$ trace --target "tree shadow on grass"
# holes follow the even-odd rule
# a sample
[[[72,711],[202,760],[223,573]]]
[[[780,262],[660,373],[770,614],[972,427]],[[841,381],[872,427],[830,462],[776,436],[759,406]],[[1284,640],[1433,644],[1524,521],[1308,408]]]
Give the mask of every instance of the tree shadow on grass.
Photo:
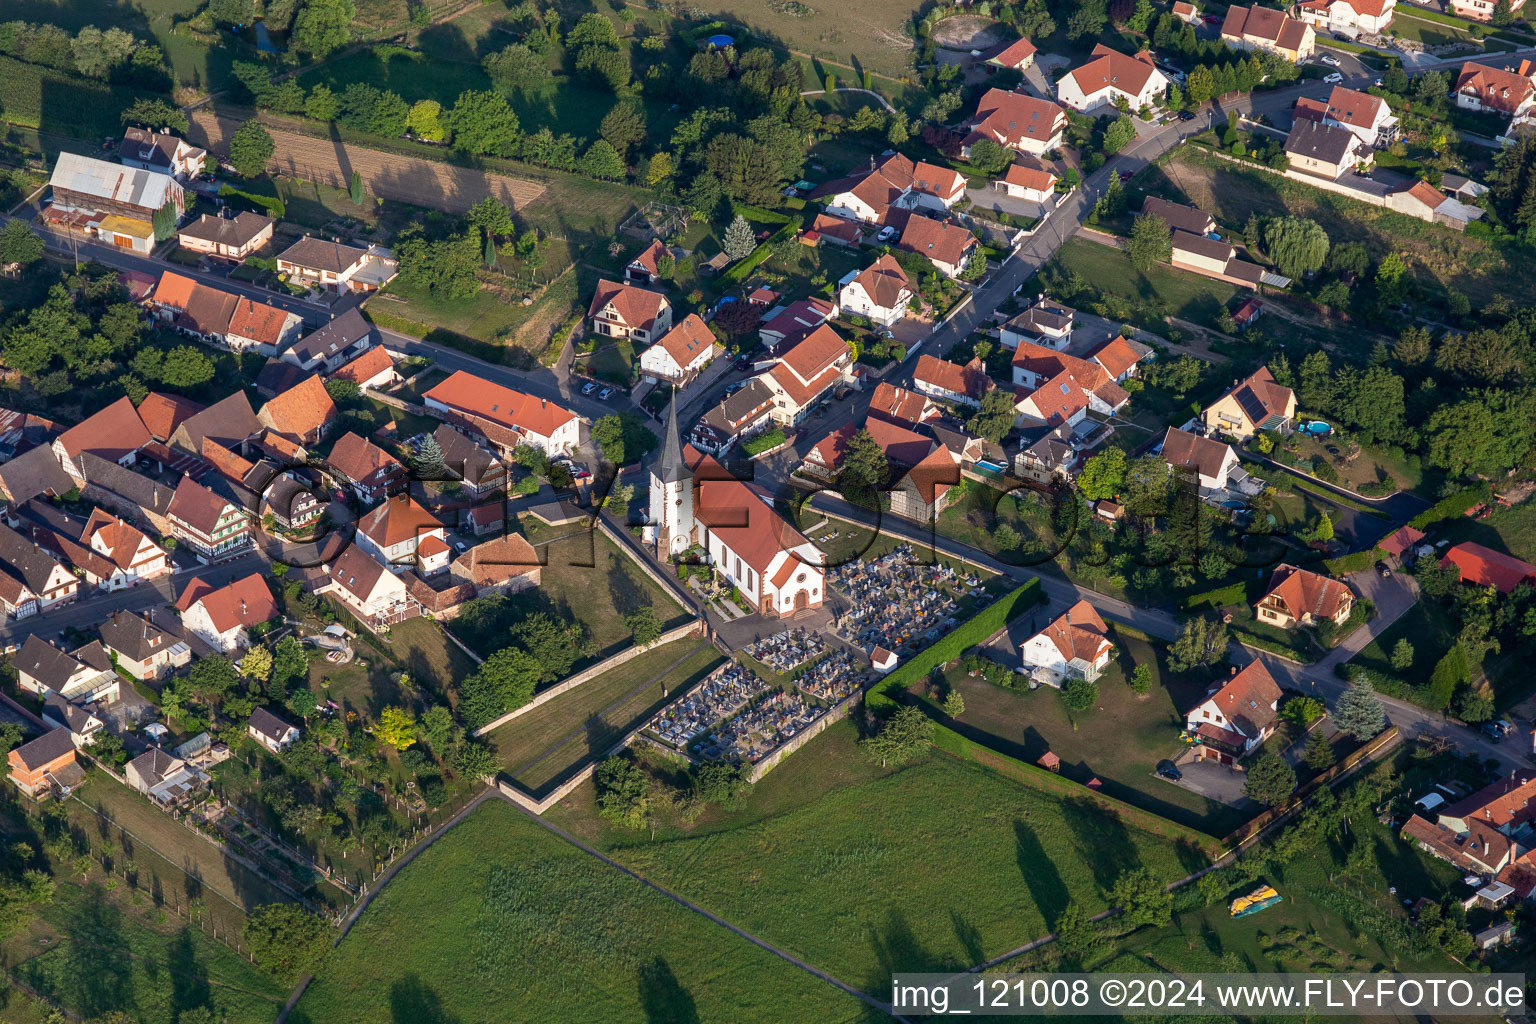
[[[78,904],[72,908],[62,932],[79,939],[69,944],[66,988],[72,990],[71,1006],[84,1018],[94,1017],[110,1010],[130,1010],[136,1006],[132,962],[126,954],[121,912],[93,885]]]
[[[436,990],[424,984],[418,976],[412,973],[403,976],[391,986],[390,995],[391,1018],[394,1024],[459,1024],[460,1018],[446,1011]]]
[[[927,947],[913,930],[905,915],[898,907],[887,907],[884,923],[869,925],[869,940],[878,965],[863,987],[864,991],[875,993],[888,993],[892,974],[904,972],[929,972],[945,970],[959,970],[968,965],[958,963],[953,956],[945,955]]]
[[[695,1001],[689,992],[681,985],[665,959],[658,956],[648,963],[641,965],[638,971],[638,987],[640,1000],[647,1024],[699,1024],[700,1018]]]
[[[1107,890],[1121,873],[1141,867],[1141,858],[1126,826],[1116,813],[1093,800],[1076,799],[1063,802],[1067,810],[1066,820],[1081,858],[1088,866],[1100,888]]]
[[[1057,868],[1044,849],[1032,827],[1022,821],[1015,821],[1014,828],[1016,839],[1016,860],[1026,886],[1044,921],[1052,928],[1070,901],[1070,896]]]

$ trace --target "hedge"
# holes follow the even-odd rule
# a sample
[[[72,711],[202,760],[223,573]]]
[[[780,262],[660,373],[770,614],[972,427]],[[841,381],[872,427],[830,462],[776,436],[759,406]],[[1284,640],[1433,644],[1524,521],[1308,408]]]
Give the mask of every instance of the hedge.
[[[723,272],[717,280],[722,287],[740,283],[763,262],[771,255],[772,246],[783,239],[790,236],[799,230],[802,222],[792,217],[790,221],[777,230],[751,253]]]
[[[1296,479],[1295,486],[1300,489],[1312,493],[1332,503],[1383,519],[1391,519],[1390,514],[1382,510],[1334,492],[1320,485],[1315,485],[1304,479]]]
[[[932,743],[934,747],[959,759],[971,762],[1033,789],[1061,798],[1094,801],[1139,830],[1197,846],[1209,857],[1220,849],[1217,838],[1184,826],[1120,800],[1095,791],[1053,772],[1018,760],[967,738],[943,724],[934,722]]]
[[[1246,584],[1239,582],[1204,592],[1189,595],[1180,600],[1179,606],[1182,611],[1193,611],[1205,608],[1215,609],[1226,605],[1246,603]]]
[[[880,711],[893,709],[897,704],[891,695],[902,691],[937,667],[957,658],[967,649],[978,645],[1003,628],[1013,619],[1046,600],[1038,579],[1032,579],[1003,596],[898,668],[868,690],[865,697],[866,708]]]
[[[1488,499],[1490,490],[1487,484],[1480,484],[1442,499],[1429,509],[1410,520],[1408,525],[1413,528],[1422,531],[1442,521],[1456,518],[1463,515],[1472,508]]]
[[[743,204],[732,204],[733,214],[740,215],[749,220],[764,224],[785,224],[794,219],[791,215],[761,207]]]
[[[228,185],[224,185],[220,187],[218,195],[223,199],[240,198],[265,211],[275,219],[281,219],[285,216],[286,208],[282,199],[278,197],[271,197],[240,190]]]
[[[1361,571],[1370,568],[1381,556],[1380,548],[1374,548],[1324,560],[1324,566],[1332,576],[1342,576],[1349,573]]]

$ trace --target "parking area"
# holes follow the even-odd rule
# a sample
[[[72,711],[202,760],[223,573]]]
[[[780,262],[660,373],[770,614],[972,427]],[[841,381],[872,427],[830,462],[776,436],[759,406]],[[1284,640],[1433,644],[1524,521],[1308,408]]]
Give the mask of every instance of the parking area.
[[[1208,799],[1233,806],[1241,806],[1252,803],[1243,793],[1246,776],[1244,772],[1211,760],[1201,760],[1178,764],[1178,769],[1183,775],[1179,781],[1162,780],[1164,784],[1182,787]]]

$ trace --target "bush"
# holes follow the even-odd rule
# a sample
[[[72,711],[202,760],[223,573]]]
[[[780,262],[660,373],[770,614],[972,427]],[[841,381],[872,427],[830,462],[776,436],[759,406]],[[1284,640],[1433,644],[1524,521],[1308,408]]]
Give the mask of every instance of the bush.
[[[775,428],[742,443],[742,451],[749,456],[753,456],[769,450],[785,443],[787,439],[785,432],[780,428]]]
[[[1442,499],[1429,509],[1410,520],[1409,526],[1422,531],[1437,523],[1462,516],[1470,509],[1488,499],[1490,490],[1487,484],[1481,484],[1458,492]]]

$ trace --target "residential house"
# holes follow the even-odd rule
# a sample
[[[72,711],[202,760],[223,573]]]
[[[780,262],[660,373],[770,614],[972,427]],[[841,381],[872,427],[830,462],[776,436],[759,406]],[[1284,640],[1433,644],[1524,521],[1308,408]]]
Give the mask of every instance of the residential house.
[[[232,347],[227,338],[229,326],[239,303],[239,295],[194,283],[184,309],[172,317],[171,325],[177,332],[209,345]]]
[[[1228,8],[1221,30],[1221,40],[1235,49],[1262,49],[1279,55],[1294,63],[1299,63],[1313,55],[1316,44],[1316,33],[1312,26],[1304,21],[1278,10],[1259,6],[1245,7],[1234,5]]]
[[[1071,424],[1061,422],[1034,440],[1025,439],[1013,461],[1014,473],[1020,478],[1050,487],[1062,486],[1070,483],[1080,470],[1081,460],[1080,453],[1073,443],[1074,432]]]
[[[1141,214],[1155,216],[1162,220],[1173,230],[1183,231],[1195,235],[1212,235],[1218,230],[1215,218],[1192,204],[1182,204],[1147,195],[1142,201]]]
[[[85,481],[80,489],[83,497],[111,511],[128,523],[141,527],[146,526],[162,537],[171,535],[171,524],[166,515],[174,495],[174,489],[159,483],[154,479],[89,453],[84,453],[79,458]]]
[[[1114,648],[1107,636],[1107,627],[1098,613],[1087,600],[1080,600],[1061,616],[1024,642],[1020,650],[1023,665],[1034,681],[1059,688],[1066,680],[1077,678],[1096,681],[1108,663]]]
[[[1022,37],[1009,43],[998,44],[982,61],[989,69],[1025,71],[1033,65],[1037,50],[1033,43],[1026,38]]]
[[[829,320],[838,315],[839,310],[835,302],[812,296],[795,302],[783,307],[763,320],[759,328],[759,338],[770,351],[776,354],[786,350],[806,338]]]
[[[1144,346],[1139,348],[1123,336],[1117,334],[1096,346],[1087,353],[1086,358],[1098,364],[1115,383],[1122,384],[1128,379],[1138,374],[1140,361],[1149,350]]]
[[[73,702],[56,693],[49,693],[44,699],[41,717],[45,726],[51,730],[63,728],[69,730],[71,739],[77,749],[82,749],[91,745],[105,726],[105,722],[86,704]]]
[[[1174,16],[1180,20],[1192,26],[1198,26],[1202,20],[1198,8],[1192,3],[1187,0],[1175,0],[1171,9]]]
[[[959,277],[977,254],[978,242],[974,234],[962,226],[903,211],[892,211],[885,222],[901,231],[897,245],[900,249],[926,257],[939,273],[951,278]]]
[[[1294,110],[1294,119],[1320,122],[1352,132],[1364,145],[1375,148],[1385,148],[1398,137],[1400,124],[1385,100],[1377,96],[1335,85],[1326,101],[1305,97],[1298,98]]]
[[[99,642],[93,640],[69,653],[59,649],[35,634],[29,634],[11,662],[17,674],[17,684],[20,689],[40,697],[55,693],[78,703],[110,703],[119,699],[121,679],[115,672],[108,654]]]
[[[183,181],[201,174],[207,152],[168,132],[157,132],[134,127],[127,127],[120,142],[118,156],[122,165],[169,175]]]
[[[998,336],[1002,347],[1009,350],[1016,350],[1022,342],[1063,351],[1070,344],[1076,310],[1041,294],[1035,303],[1002,325]]]
[[[882,381],[873,392],[868,409],[868,416],[912,429],[938,416],[941,411],[927,395]]]
[[[247,551],[251,544],[251,529],[250,516],[247,510],[197,482],[190,476],[182,476],[167,512],[174,537],[191,551],[200,563],[209,564],[239,556]]]
[[[894,480],[927,457],[936,445],[932,439],[899,425],[876,418],[869,418],[862,423],[850,422],[827,434],[804,457],[802,468],[807,474],[829,482],[835,481],[840,475],[849,444],[861,429],[867,431],[884,454]]]
[[[464,371],[458,371],[422,396],[425,407],[471,438],[482,439],[505,456],[522,443],[542,447],[550,456],[570,454],[580,443],[582,422],[576,414],[547,400],[517,392]]]
[[[248,719],[247,734],[258,743],[272,753],[277,754],[285,751],[299,738],[300,730],[264,708],[256,708]]]
[[[1453,567],[1458,570],[1461,582],[1483,587],[1492,586],[1505,596],[1524,583],[1536,583],[1536,566],[1512,556],[1468,540],[1450,547],[1440,561],[1441,567]]]
[[[739,480],[711,457],[680,443],[674,399],[660,453],[650,469],[649,528],[660,551],[669,554],[700,545],[714,569],[735,586],[744,601],[766,617],[788,616],[803,610],[820,608],[824,601],[825,582],[821,551],[774,511],[768,493]]]
[[[825,198],[827,214],[869,224],[881,223],[891,210],[912,210],[920,208],[941,212],[950,210],[965,194],[965,178],[953,170],[922,162],[915,162],[900,153],[892,153],[877,165],[871,160],[871,169],[864,174],[831,182],[819,187],[811,193],[812,198]]]
[[[352,432],[346,432],[337,439],[327,460],[328,468],[350,486],[361,503],[368,506],[404,488],[406,476],[405,467],[391,455],[369,441]],[[462,436],[448,430],[455,437]]]
[[[322,327],[290,344],[280,355],[281,360],[306,372],[328,374],[332,373],[373,346],[377,340],[374,327],[355,306],[333,318]]]
[[[1245,443],[1262,429],[1287,434],[1292,430],[1296,412],[1296,401],[1294,391],[1277,383],[1267,366],[1262,366],[1249,377],[1238,382],[1225,394],[1201,413],[1200,421],[1207,434],[1221,433]]]
[[[52,444],[54,455],[65,471],[79,483],[85,480],[79,461],[81,454],[89,453],[122,466],[133,465],[138,451],[153,441],[129,398],[123,397],[100,409],[85,420],[56,437]]]
[[[1526,769],[1503,776],[1476,792],[1458,801],[1437,808],[1437,822],[1457,833],[1467,832],[1476,822],[1507,837],[1524,836],[1536,817],[1536,776]]]
[[[44,444],[0,464],[0,495],[14,508],[40,495],[47,494],[58,497],[77,487],[77,481],[61,467],[51,445]]]
[[[907,275],[891,255],[883,254],[862,271],[851,271],[841,280],[837,303],[845,314],[851,313],[863,316],[879,327],[891,327],[906,315],[909,305],[916,293]]]
[[[689,313],[662,336],[657,343],[641,353],[639,362],[642,373],[681,386],[690,381],[723,351],[708,326],[697,314]]]
[[[389,353],[383,345],[374,345],[332,373],[330,379],[348,381],[357,384],[360,389],[373,388],[387,388],[402,380]]]
[[[398,274],[398,263],[389,250],[374,245],[364,249],[306,235],[294,243],[277,256],[277,271],[293,281],[321,288],[332,288],[339,292],[374,291],[384,286]]]
[[[102,647],[115,658],[118,667],[140,680],[155,680],[190,663],[192,655],[189,643],[132,612],[118,609],[98,629]]]
[[[744,388],[725,398],[696,422],[689,432],[688,438],[690,445],[700,451],[718,455],[727,451],[739,440],[759,432],[773,422],[778,393],[765,382],[764,376],[750,378]]]
[[[1227,490],[1239,472],[1239,460],[1233,448],[1227,444],[1170,427],[1164,435],[1161,451],[1162,458],[1175,473],[1188,474],[1197,479],[1201,493]]]
[[[1150,51],[1142,51],[1133,56],[1116,51],[1102,44],[1096,44],[1089,61],[1067,72],[1057,83],[1057,97],[1062,105],[1081,112],[1093,111],[1105,106],[1112,107],[1123,101],[1133,110],[1157,105],[1165,95],[1169,84],[1169,78],[1155,67]]]
[[[905,473],[897,475],[893,483],[888,486],[889,511],[893,514],[924,523],[931,523],[962,493],[959,457],[942,445],[936,445],[930,453]]]
[[[1424,181],[1417,181],[1409,185],[1403,185],[1389,190],[1384,197],[1387,208],[1430,223],[1435,223],[1462,231],[1473,221],[1481,218],[1485,212],[1481,207],[1470,205],[1448,195]]]
[[[1236,247],[1228,242],[1186,232],[1174,230],[1171,241],[1171,266],[1239,286],[1255,289],[1262,285],[1282,288],[1290,286],[1290,279],[1255,264],[1239,258]],[[1352,138],[1346,133],[1341,133],[1347,138]]]
[[[935,399],[972,407],[979,407],[982,396],[996,385],[987,374],[984,364],[978,357],[963,365],[952,363],[924,353],[919,358],[913,373],[913,388]]]
[[[1037,158],[1061,148],[1065,131],[1069,123],[1066,111],[1057,103],[1018,92],[993,88],[988,90],[978,103],[976,113],[962,126],[967,132],[962,141],[961,155],[969,159],[970,148],[977,142],[986,139],[1022,155]]]
[[[1496,829],[1476,819],[1469,820],[1464,829],[1456,830],[1413,813],[1398,833],[1403,840],[1467,873],[1497,875],[1512,864],[1516,850],[1515,842]]]
[[[993,187],[1010,197],[1044,205],[1055,196],[1057,187],[1061,180],[1054,167],[1031,157],[1022,157],[1014,161],[1006,170],[1002,178],[993,181]]]
[[[1092,397],[1068,370],[1044,382],[1032,391],[1016,392],[1015,410],[1017,423],[1027,427],[1044,425],[1048,427],[1074,426],[1084,420],[1093,401]]]
[[[220,446],[232,450],[240,449],[246,441],[261,433],[262,428],[244,390],[237,390],[214,404],[182,421],[176,428],[168,442],[171,447],[200,458],[206,455],[206,443],[211,441]]]
[[[32,540],[7,526],[0,524],[0,576],[9,578],[7,603],[14,606],[13,614],[20,618],[32,613],[27,593],[35,603],[35,611],[45,611],[71,602],[78,597],[79,580],[55,557]]]
[[[112,570],[106,589],[113,590],[131,587],[166,574],[170,569],[168,557],[164,549],[140,530],[100,508],[94,508],[79,536],[79,542],[110,564]]]
[[[196,221],[178,230],[178,242],[182,248],[195,253],[240,263],[272,242],[274,222],[270,217],[247,211],[231,216],[202,214]]]
[[[772,393],[774,398],[772,417],[781,426],[794,426],[803,421],[810,411],[833,387],[847,378],[852,370],[852,354],[847,342],[830,327],[823,324],[787,351],[771,369],[757,377]]]
[[[444,468],[448,476],[459,481],[462,492],[477,501],[489,497],[505,495],[508,489],[509,468],[507,464],[446,423],[436,429],[433,436],[442,454]]]
[[[648,345],[666,332],[672,325],[672,308],[666,297],[660,293],[626,284],[605,280],[599,282],[590,305],[588,316],[591,321],[591,329],[597,336],[631,340]]]
[[[300,316],[267,303],[259,303],[247,298],[237,298],[232,310],[223,336],[225,345],[238,354],[253,351],[269,357],[275,356],[299,337],[303,322]]]
[[[1289,564],[1282,564],[1273,571],[1267,591],[1255,605],[1257,618],[1264,623],[1287,629],[1300,625],[1313,626],[1326,620],[1340,626],[1347,620],[1354,605],[1354,594],[1343,581],[1308,571]]]
[[[280,530],[297,531],[314,524],[324,513],[329,502],[323,502],[311,475],[308,470],[289,470],[276,475],[260,493],[260,507],[263,518],[269,514],[273,517],[273,523]]]
[[[477,596],[514,593],[540,586],[542,569],[539,556],[530,543],[520,534],[510,533],[476,545],[453,560],[449,572],[454,579],[474,586]]]
[[[810,230],[822,240],[845,247],[856,247],[862,244],[864,232],[859,223],[824,213],[817,213]],[[771,307],[773,302],[759,302],[750,294],[747,301]],[[766,289],[761,289],[771,293],[775,301],[779,295]]]
[[[260,424],[304,447],[314,446],[322,439],[339,414],[321,378],[317,375],[312,375],[295,387],[269,400],[258,412],[257,419]]]
[[[153,747],[128,762],[123,771],[128,785],[163,808],[175,807],[205,789],[210,778],[205,772],[182,759],[157,747]]]
[[[176,603],[184,628],[221,653],[228,654],[248,646],[248,630],[278,617],[279,610],[266,583],[260,575],[254,573],[218,588],[194,576]]]
[[[1302,119],[1295,122],[1286,139],[1284,148],[1292,168],[1332,180],[1342,177],[1346,172],[1367,168],[1374,163],[1374,150],[1360,140],[1359,136],[1347,128],[1316,121]]]
[[[1293,9],[1293,14],[1319,31],[1354,38],[1362,34],[1384,34],[1393,19],[1397,0],[1302,0]]]
[[[1211,689],[1205,699],[1186,712],[1186,728],[1198,741],[1194,749],[1197,760],[1214,759],[1223,764],[1232,765],[1256,748],[1273,733],[1276,726],[1281,691],[1262,661],[1256,660],[1240,670],[1233,668],[1231,677],[1224,683]]]
[[[399,575],[390,571],[360,546],[355,544],[347,546],[325,569],[327,581],[316,589],[316,593],[329,593],[338,598],[358,620],[372,629],[378,630],[421,615],[423,606],[410,594],[407,582]],[[447,567],[446,548],[444,544],[443,567]]]
[[[150,392],[139,404],[136,411],[152,440],[167,443],[179,425],[205,408],[202,404],[181,396],[158,392]]]
[[[8,757],[10,769],[9,778],[24,794],[33,799],[40,799],[56,794],[63,795],[84,780],[84,775],[75,759],[76,746],[69,728],[56,728],[10,751]]]
[[[405,493],[390,497],[360,519],[354,536],[357,545],[393,569],[412,568],[425,578],[448,570],[451,553],[443,524]]]
[[[1454,15],[1479,21],[1487,22],[1492,20],[1494,12],[1497,7],[1497,0],[1450,0],[1448,12]],[[1510,0],[1509,9],[1512,17],[1518,17],[1524,5],[1525,0]]]
[[[670,250],[659,240],[653,240],[625,266],[624,275],[626,283],[645,287],[664,284],[659,272],[659,260],[663,257],[670,257]]]
[[[1046,346],[1020,339],[1011,361],[1013,384],[1032,394],[1066,375],[1075,387],[1085,394],[1089,410],[1108,416],[1122,409],[1129,401],[1129,394],[1118,382],[1117,374],[1095,359],[1073,356]],[[1105,351],[1105,362],[1117,370],[1123,369],[1122,361]]]
[[[1536,63],[1523,59],[1517,66],[1495,67],[1474,62],[1463,64],[1452,90],[1457,106],[1463,109],[1497,114],[1516,119],[1529,114],[1536,106]]]
[[[118,215],[151,223],[159,211],[168,208],[179,219],[185,212],[185,194],[182,185],[170,175],[140,168],[126,168],[122,165],[62,151],[58,156],[50,179],[51,195],[50,207],[56,210]]]

